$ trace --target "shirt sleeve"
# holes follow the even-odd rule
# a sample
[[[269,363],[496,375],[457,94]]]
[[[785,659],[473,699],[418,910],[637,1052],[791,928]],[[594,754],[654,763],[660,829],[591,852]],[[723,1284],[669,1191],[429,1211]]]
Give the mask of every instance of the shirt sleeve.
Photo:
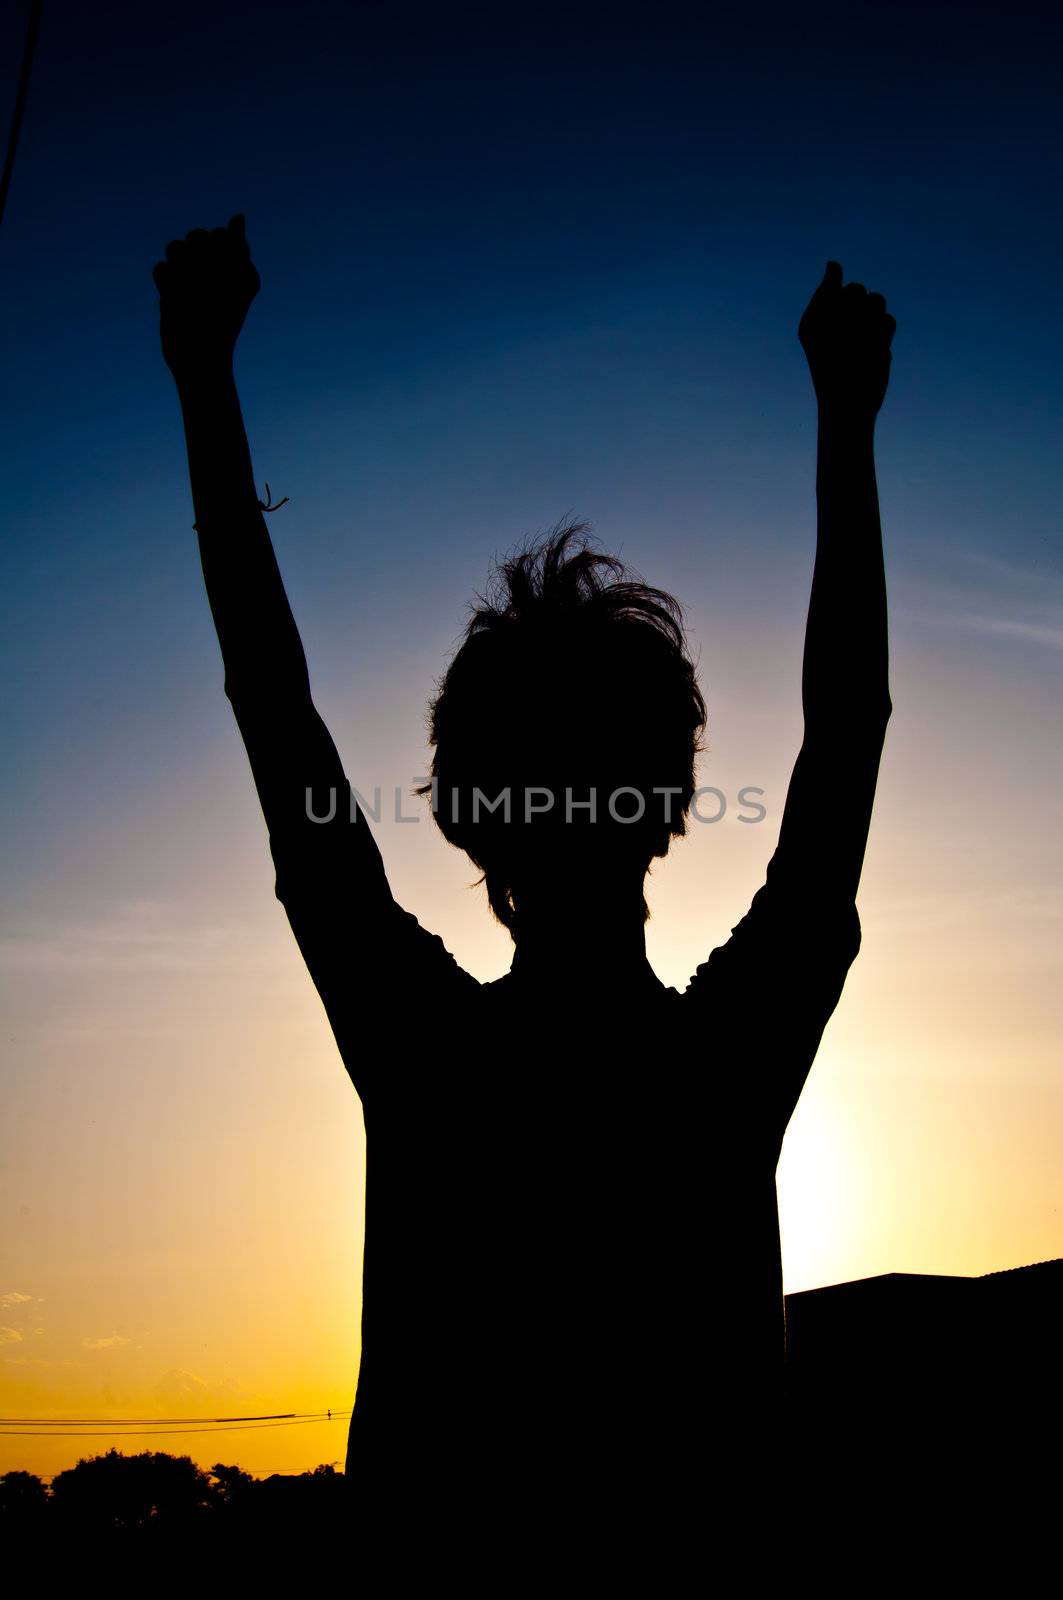
[[[729,1051],[728,1069],[748,1087],[780,1142],[815,1058],[825,1028],[838,1003],[847,974],[861,945],[861,925],[854,900],[817,896],[815,874],[797,870],[777,851],[768,867],[765,883],[726,943],[714,949],[706,962],[698,967],[684,998],[705,1012],[705,1024],[713,1039]]]

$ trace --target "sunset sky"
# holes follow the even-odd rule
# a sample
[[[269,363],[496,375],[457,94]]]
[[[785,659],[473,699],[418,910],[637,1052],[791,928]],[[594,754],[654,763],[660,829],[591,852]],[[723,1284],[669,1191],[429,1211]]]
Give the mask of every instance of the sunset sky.
[[[891,1271],[977,1273],[1063,1255],[1063,944],[1060,835],[1063,552],[1060,541],[1059,88],[1048,42],[1019,7],[955,27],[903,7],[865,21],[815,8],[798,23],[711,5],[650,27],[624,6],[581,8],[524,30],[498,20],[509,8],[368,27],[356,6],[55,3],[47,4],[0,250],[4,471],[3,1045],[0,1223],[0,1417],[160,1417],[350,1409],[356,1369],[364,1139],[359,1106],[278,902],[264,826],[229,706],[199,570],[178,406],[159,352],[153,266],[170,238],[243,212],[263,287],[243,334],[237,368],[259,484],[291,500],[269,523],[310,661],[315,696],[359,790],[383,790],[378,836],[396,895],[481,980],[506,971],[512,945],[410,791],[426,769],[425,705],[493,558],[569,513],[590,519],[602,543],[683,602],[710,716],[700,781],[730,798],[723,821],[695,826],[650,879],[649,956],[661,979],[680,988],[744,913],[771,856],[801,728],[798,673],[815,535],[813,397],[795,327],[829,256],[886,298],[897,319],[892,383],[876,436],[891,610],[893,714],[859,900],[864,941],[786,1140],[779,1180],[787,1290]],[[91,1448],[172,1448],[266,1473],[343,1460],[346,1419],[275,1430],[123,1440],[0,1436],[0,1466],[55,1472]],[[13,101],[26,7],[0,23],[0,124]],[[742,786],[764,790],[762,824],[736,822]],[[395,1052],[417,1044],[421,1019],[396,1023]]]

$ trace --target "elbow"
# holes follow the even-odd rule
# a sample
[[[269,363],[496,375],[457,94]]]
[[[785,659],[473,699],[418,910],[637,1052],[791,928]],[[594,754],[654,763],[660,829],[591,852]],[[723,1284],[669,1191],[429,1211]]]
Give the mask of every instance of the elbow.
[[[846,697],[831,704],[819,704],[811,711],[805,710],[804,729],[806,743],[818,746],[844,743],[848,748],[855,744],[882,744],[894,708],[888,692],[881,696]]]
[[[893,709],[891,698],[887,694],[882,698],[876,698],[865,705],[858,716],[853,719],[854,726],[852,737],[858,742],[862,738],[869,747],[881,750],[884,743]]]
[[[844,705],[847,720],[855,727],[861,725],[871,729],[880,729],[884,731],[892,715],[893,705],[888,686],[884,685],[880,688],[870,686],[845,696]]]
[[[279,669],[275,663],[259,660],[252,665],[227,666],[224,678],[224,694],[234,708],[268,707],[272,716],[279,716],[296,710],[301,716],[313,708],[308,674],[305,669],[292,671],[284,663]]]

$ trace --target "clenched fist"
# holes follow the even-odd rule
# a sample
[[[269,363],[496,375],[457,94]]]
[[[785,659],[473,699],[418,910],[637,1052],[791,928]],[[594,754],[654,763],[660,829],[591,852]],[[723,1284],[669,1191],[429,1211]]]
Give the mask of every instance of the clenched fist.
[[[244,235],[244,217],[236,214],[226,226],[211,230],[197,229],[167,245],[164,260],[154,266],[153,277],[160,294],[160,321],[163,356],[175,379],[231,364],[236,343],[250,305],[262,284]]]
[[[836,262],[828,262],[823,280],[814,293],[800,321],[798,334],[807,358],[820,409],[850,417],[874,419],[882,404],[888,383],[891,360],[890,345],[897,324],[880,293],[868,293],[862,283],[843,284],[842,267]]]

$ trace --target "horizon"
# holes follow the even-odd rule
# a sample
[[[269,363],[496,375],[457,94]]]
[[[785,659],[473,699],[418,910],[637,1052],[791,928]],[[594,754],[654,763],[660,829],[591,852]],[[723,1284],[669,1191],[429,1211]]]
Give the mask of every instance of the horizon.
[[[1063,1266],[1063,1258],[1054,1258],[1043,1262],[1026,1263],[992,1273],[979,1275],[952,1275],[887,1273],[874,1277],[821,1286],[787,1295],[787,1303],[793,1298],[799,1299],[804,1295],[817,1295],[823,1290],[856,1288],[891,1277],[940,1280],[951,1282],[978,1282],[1006,1276],[1013,1272],[1027,1272],[1037,1267]],[[155,1445],[147,1445],[127,1451],[119,1450],[113,1443],[78,1457],[79,1464],[116,1452],[128,1457],[157,1452],[157,1442],[169,1438],[184,1437],[177,1428],[170,1432],[161,1427],[152,1437],[157,1441]],[[260,1480],[278,1476],[301,1476],[314,1471],[314,1467],[298,1467],[287,1469],[274,1469],[261,1466],[255,1469],[248,1469],[253,1477]],[[268,1425],[265,1418],[245,1419],[229,1417],[212,1419],[218,1426],[212,1436],[216,1437],[231,1430],[228,1425],[243,1421],[248,1428]],[[195,1455],[180,1449],[166,1453],[194,1460],[201,1469],[212,1471],[216,1463],[207,1464],[207,1457],[219,1453],[205,1446],[198,1446],[199,1461]],[[83,1427],[96,1426],[100,1418],[77,1422],[73,1419],[65,1419],[65,1425]],[[342,1461],[335,1459],[317,1464],[317,1469],[331,1467],[342,1472]],[[47,1485],[64,1467],[51,1474],[38,1474]],[[343,1413],[329,1420],[346,1423],[350,1413]],[[82,1433],[75,1437],[96,1439],[107,1435]],[[39,1427],[60,1427],[58,1422],[48,1423],[41,1421]],[[209,1419],[195,1419],[204,1425]],[[287,1422],[278,1422],[276,1426],[287,1426]],[[146,1419],[125,1419],[142,1422]],[[154,1419],[164,1423],[166,1419]],[[200,1431],[207,1432],[204,1426]]]

